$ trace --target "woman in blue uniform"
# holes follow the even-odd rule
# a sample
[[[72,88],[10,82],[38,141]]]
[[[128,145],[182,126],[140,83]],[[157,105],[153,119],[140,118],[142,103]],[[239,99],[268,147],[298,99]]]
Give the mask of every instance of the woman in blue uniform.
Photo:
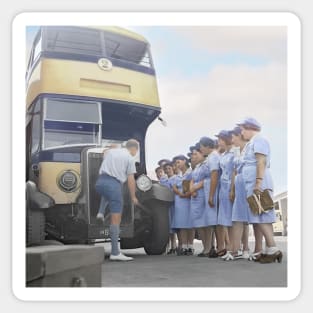
[[[262,251],[262,242],[263,236],[259,229],[254,226],[257,224],[253,224],[254,231],[255,243],[254,251],[250,256],[248,251],[249,249],[248,243],[249,229],[249,219],[250,209],[248,205],[244,182],[242,177],[243,155],[244,148],[247,143],[243,138],[241,134],[241,129],[238,125],[232,132],[232,137],[234,146],[239,148],[238,155],[234,160],[234,182],[233,187],[234,191],[233,196],[234,196],[233,213],[233,224],[232,228],[233,248],[235,258],[242,258],[252,260],[254,260],[259,257]],[[240,237],[243,247],[243,253],[236,256],[236,252],[240,247]]]
[[[231,151],[232,145],[231,139],[232,141],[231,132],[223,130],[216,135],[220,149],[224,151],[220,157],[220,171],[221,169],[220,177],[219,200],[219,205],[217,223],[216,231],[217,243],[217,252],[218,256],[223,256],[227,257],[226,251],[231,251],[229,233],[229,229],[232,225],[232,203],[230,199],[231,186],[231,182],[233,170],[233,165],[234,153]]]
[[[270,172],[270,147],[268,141],[262,137],[259,133],[261,129],[261,124],[253,118],[247,118],[236,125],[241,126],[241,132],[244,139],[248,141],[243,154],[243,159],[242,176],[244,181],[247,197],[251,196],[254,193],[258,195],[264,190],[267,189],[273,192],[273,184]],[[276,261],[281,262],[282,258],[282,252],[277,247],[275,243],[272,223],[274,223],[276,219],[274,208],[259,215],[254,215],[249,209],[249,222],[255,225],[255,226],[265,238],[266,247],[265,252],[258,260],[261,263],[271,263]]]
[[[204,189],[204,180],[208,177],[209,173],[208,169],[205,165],[205,158],[203,154],[200,150],[200,144],[198,143],[193,153],[197,164],[195,168],[192,172],[192,177],[190,185],[191,198],[190,203],[190,207],[191,219],[192,225],[198,232],[203,244],[203,251],[197,256],[204,257],[208,257],[211,246],[211,241],[209,235],[211,230],[209,229],[210,221],[210,215],[206,205],[206,199]]]
[[[160,179],[160,184],[161,184],[172,190],[173,190],[173,183],[175,179],[175,176],[172,162],[169,160],[165,159],[160,161],[159,162],[163,169],[165,175],[163,175]],[[177,246],[176,239],[177,241],[176,230],[172,228],[171,229],[171,224],[174,217],[174,204],[170,207],[169,212],[169,223],[170,227],[169,232],[169,249],[168,254],[176,254],[177,252]]]
[[[180,255],[193,255],[193,245],[194,231],[190,219],[190,191],[184,190],[183,183],[191,180],[191,169],[189,168],[188,159],[183,155],[179,155],[173,158],[173,160],[178,171],[173,182],[173,190],[175,194],[174,213],[171,226],[174,229],[178,229],[179,246],[181,247]],[[192,242],[188,242],[188,238],[192,238]]]
[[[241,172],[243,164],[242,159],[242,153],[243,149],[247,142],[247,141],[242,138],[241,132],[241,128],[238,126],[231,131],[232,137],[232,142],[235,148],[239,148],[234,150],[234,158],[233,165],[234,165],[232,177],[231,191],[230,198],[233,202],[232,215],[232,227],[230,228],[231,248],[232,253],[229,253],[225,260],[227,261],[242,258],[249,259],[248,238],[247,240],[248,233],[247,229],[248,225],[248,213],[249,209],[247,200],[246,199],[246,195],[245,186],[243,181]],[[243,237],[243,253],[239,252],[241,248],[241,240]]]
[[[206,235],[207,239],[210,243],[210,250],[212,250],[212,235],[215,227],[217,224],[217,217],[218,191],[217,191],[219,175],[219,161],[220,157],[215,148],[215,144],[214,140],[208,137],[202,137],[200,140],[200,150],[206,157],[205,161],[205,165],[208,172],[208,176],[204,180],[205,204],[209,219],[208,232]],[[212,251],[208,256],[213,257]]]
[[[160,166],[159,166],[155,169],[155,173],[158,180],[160,181],[161,177],[164,176],[164,172],[162,167]]]
[[[197,162],[195,155],[195,154],[192,153],[195,148],[195,146],[191,146],[190,148],[189,146],[189,153],[187,153],[188,159],[189,157],[188,161],[190,164],[191,173],[194,170],[196,166]],[[195,238],[197,237],[198,239],[198,233],[196,236],[196,232],[195,228],[193,228],[188,231],[188,245],[191,246],[192,250],[192,253],[194,253],[193,243]],[[191,174],[190,172],[190,176]],[[190,255],[190,252],[189,253]]]

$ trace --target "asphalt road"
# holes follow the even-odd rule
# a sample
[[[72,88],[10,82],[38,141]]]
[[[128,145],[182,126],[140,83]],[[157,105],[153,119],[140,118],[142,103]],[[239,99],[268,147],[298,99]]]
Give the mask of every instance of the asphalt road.
[[[276,237],[276,243],[283,253],[283,258],[282,263],[260,264],[261,263],[244,260],[239,260],[226,262],[219,258],[215,259],[197,257],[196,255],[192,256],[161,255],[157,256],[150,256],[146,255],[143,249],[121,250],[125,254],[134,257],[134,260],[129,262],[113,262],[105,259],[102,266],[102,287],[287,287],[287,237]],[[200,241],[195,240],[195,253],[201,252],[202,246]],[[105,242],[104,247],[106,256],[110,254],[110,244]],[[253,250],[254,244],[252,239],[249,244],[251,250]]]

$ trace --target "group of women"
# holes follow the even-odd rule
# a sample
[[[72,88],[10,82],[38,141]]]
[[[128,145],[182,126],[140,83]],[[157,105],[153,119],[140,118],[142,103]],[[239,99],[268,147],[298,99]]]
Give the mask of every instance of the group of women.
[[[283,254],[275,244],[272,224],[275,220],[274,208],[258,214],[254,214],[248,205],[247,198],[253,195],[259,197],[266,189],[272,196],[273,186],[270,170],[270,147],[268,141],[260,135],[261,127],[258,121],[253,118],[246,118],[237,124],[233,130],[222,130],[216,135],[217,141],[207,137],[203,137],[195,145],[191,147],[187,157],[180,155],[176,156],[171,160],[160,160],[156,173],[161,183],[171,189],[175,195],[175,199],[169,215],[171,234],[171,248],[168,253],[176,253],[180,255],[190,255],[194,254],[193,243],[196,231],[202,241],[203,251],[197,255],[201,257],[219,257],[227,261],[243,258],[263,263],[281,262]],[[253,253],[249,253],[248,240],[248,224],[253,224],[255,240],[255,248]],[[177,233],[178,241],[178,247],[176,247],[175,233]],[[265,241],[265,249],[263,249],[263,237]],[[216,242],[216,248],[211,245]]]

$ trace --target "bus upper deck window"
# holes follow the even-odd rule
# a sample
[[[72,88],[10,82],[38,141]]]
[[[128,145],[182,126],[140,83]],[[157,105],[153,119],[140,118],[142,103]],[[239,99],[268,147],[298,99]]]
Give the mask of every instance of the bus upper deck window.
[[[104,37],[105,45],[106,52],[109,57],[129,62],[133,63],[147,67],[152,67],[152,62],[148,44],[144,42],[130,38],[129,38],[108,33],[104,33]]]
[[[100,34],[98,30],[89,29],[85,29],[78,27],[69,27],[55,26],[47,28],[47,32],[48,36],[47,45],[48,50],[59,52],[72,53],[76,54],[91,55],[101,56],[102,52],[101,40],[100,39]]]
[[[142,40],[136,39],[126,35],[122,35],[117,33],[98,29],[80,27],[50,26],[45,28],[46,38],[46,50],[53,52],[58,52],[67,53],[70,55],[93,56],[102,57],[107,57],[151,68],[153,67],[150,51],[149,44]]]

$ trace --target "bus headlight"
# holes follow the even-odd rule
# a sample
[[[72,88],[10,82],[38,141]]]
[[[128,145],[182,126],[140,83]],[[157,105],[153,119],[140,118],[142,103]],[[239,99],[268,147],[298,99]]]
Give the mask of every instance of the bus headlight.
[[[61,190],[65,192],[74,192],[79,186],[79,180],[78,173],[77,175],[74,171],[68,170],[66,171],[61,173],[58,178],[58,185]]]
[[[152,183],[151,179],[147,176],[143,174],[144,175],[139,176],[136,181],[136,186],[137,184],[138,189],[144,192],[145,192],[151,189],[152,187]]]

